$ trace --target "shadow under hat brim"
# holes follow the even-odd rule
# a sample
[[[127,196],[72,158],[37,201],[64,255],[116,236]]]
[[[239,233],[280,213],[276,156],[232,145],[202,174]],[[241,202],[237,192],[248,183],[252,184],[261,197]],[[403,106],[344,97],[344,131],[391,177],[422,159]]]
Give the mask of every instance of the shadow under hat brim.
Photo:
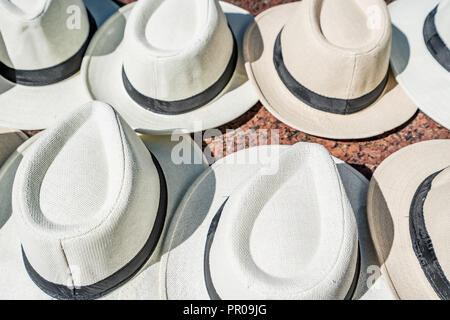
[[[201,150],[188,135],[180,135],[180,141],[172,141],[170,136],[144,136],[140,138],[158,161],[163,170],[166,181],[168,194],[167,213],[164,229],[154,253],[136,276],[101,299],[158,299],[159,295],[158,285],[159,260],[161,252],[161,243],[174,212],[190,185],[208,166]],[[48,300],[53,299],[39,289],[31,279],[26,271],[22,257],[20,240],[16,231],[11,206],[12,188],[15,174],[24,155],[35,140],[39,138],[38,134],[21,145],[17,150],[0,169],[0,246],[2,254],[0,261],[0,288],[0,299],[31,299]],[[172,150],[177,143],[182,143],[186,148],[190,148],[192,158],[197,160],[198,164],[175,164],[172,160]]]
[[[291,16],[304,4],[300,2],[284,4],[268,9],[256,17],[254,24],[249,27],[244,39],[244,50],[245,64],[249,78],[253,83],[264,106],[277,118],[295,129],[320,137],[339,139],[360,139],[380,135],[401,125],[410,119],[418,109],[397,84],[391,72],[385,89],[378,99],[370,106],[358,112],[347,115],[333,114],[316,109],[304,103],[295,97],[286,87],[280,79],[274,65],[273,58],[273,50],[276,38],[280,31]]]
[[[441,66],[434,58],[428,50],[424,40],[423,29],[425,20],[429,13],[439,4],[439,0],[422,1],[418,0],[397,0],[388,6],[393,26],[392,36],[391,65],[397,81],[413,101],[418,105],[420,109],[434,120],[447,128],[450,128],[450,109],[449,105],[450,97],[450,73]]]
[[[203,270],[205,246],[207,235],[213,218],[221,206],[234,189],[255,174],[261,168],[261,164],[248,162],[241,163],[238,159],[258,159],[258,155],[269,155],[286,150],[289,146],[260,146],[238,151],[216,162],[200,176],[188,191],[179,206],[173,218],[163,245],[163,256],[161,260],[160,272],[161,298],[170,300],[177,299],[210,299],[205,284]],[[358,227],[361,263],[357,286],[353,295],[353,299],[395,299],[383,277],[375,277],[369,285],[376,285],[368,290],[367,285],[370,275],[367,271],[369,266],[377,265],[376,256],[368,230],[366,211],[366,198],[368,183],[367,179],[350,166],[334,157],[343,184],[355,214]]]
[[[126,22],[135,4],[130,4],[121,8],[118,13],[109,19],[97,33],[89,46],[82,67],[82,80],[91,97],[96,100],[104,101],[112,105],[130,125],[134,129],[142,133],[161,134],[168,133],[176,129],[183,129],[188,132],[200,131],[222,125],[240,116],[257,103],[258,97],[252,85],[248,79],[244,66],[242,41],[247,27],[253,22],[253,18],[249,12],[230,3],[220,2],[222,8],[227,17],[228,22],[237,42],[238,48],[238,59],[235,71],[230,81],[223,91],[211,102],[195,110],[175,115],[167,115],[155,113],[147,110],[135,102],[128,94],[123,84],[122,75],[122,68],[124,48],[123,39]]]
[[[85,91],[80,78],[80,71],[74,75],[64,80],[50,85],[40,86],[27,86],[13,83],[6,79],[0,75],[0,125],[23,130],[37,130],[44,129],[52,125],[57,119],[81,105],[91,100],[89,96]],[[87,8],[99,27],[109,17],[118,10],[119,6],[111,0],[83,0]]]
[[[387,158],[375,171],[369,187],[367,203],[369,227],[379,260],[382,265],[382,270],[388,280],[389,285],[396,293],[400,299],[439,299],[428,281],[414,252],[410,232],[410,220],[409,215],[412,201],[416,191],[421,183],[430,175],[450,166],[450,140],[432,140],[414,144],[404,148]],[[446,246],[449,242],[437,245]]]

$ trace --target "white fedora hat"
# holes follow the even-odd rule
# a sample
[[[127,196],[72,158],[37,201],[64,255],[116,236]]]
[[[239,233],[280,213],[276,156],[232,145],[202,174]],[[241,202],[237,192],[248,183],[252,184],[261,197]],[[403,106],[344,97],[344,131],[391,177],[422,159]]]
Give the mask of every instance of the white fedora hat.
[[[393,27],[391,59],[391,63],[396,79],[410,97],[419,107],[423,112],[442,125],[450,130],[450,110],[449,106],[450,96],[450,1],[446,0],[398,0],[388,6],[392,21]]]
[[[316,136],[340,139],[356,139],[376,136],[399,126],[411,118],[418,109],[397,84],[389,69],[389,59],[391,39],[391,25],[385,2],[381,0],[350,0],[346,1],[324,0],[304,0],[304,1],[280,5],[263,12],[255,18],[255,23],[249,27],[244,40],[244,53],[248,75],[257,88],[261,100],[274,116],[294,128]]]
[[[191,154],[202,159],[200,164],[177,164],[171,159],[174,147],[180,144],[167,136],[139,137],[112,108],[102,102],[90,102],[24,144],[9,159],[0,170],[0,247],[2,251],[0,262],[0,299],[91,299],[103,297],[109,299],[150,299],[158,296],[158,264],[161,240],[172,215],[190,184],[207,166],[203,161],[201,149],[197,147],[189,136],[182,136],[181,144],[191,150]]]
[[[0,167],[17,148],[21,144],[27,139],[27,136],[22,132],[18,130],[7,128],[0,127]]]
[[[348,165],[334,158],[319,144],[299,143],[293,146],[259,146],[237,152],[218,161],[204,172],[187,192],[171,222],[164,244],[164,254],[161,260],[160,271],[161,297],[165,299],[378,299],[394,299],[382,277],[376,278],[367,286],[370,281],[367,271],[370,266],[377,265],[368,230],[365,206],[368,181],[359,173]]]
[[[414,144],[404,148],[387,158],[376,170],[370,183],[368,195],[368,217],[371,234],[384,273],[393,292],[401,299],[450,299],[450,235],[449,231],[450,221],[450,140],[433,140]]]
[[[0,125],[8,127],[23,129],[44,129],[51,125],[57,118],[91,99],[85,94],[79,75],[81,63],[88,44],[98,26],[102,24],[108,17],[118,9],[118,5],[111,0],[0,0]],[[64,108],[61,108],[61,101],[65,101]]]
[[[242,56],[242,40],[246,29],[253,19],[249,12],[231,4],[214,0],[140,0],[139,2],[123,6],[98,32],[89,46],[82,67],[83,80],[92,98],[110,103],[136,131],[147,133],[167,133],[175,129],[184,129],[190,132],[203,130],[224,124],[240,116],[258,101],[257,95],[247,77]]]

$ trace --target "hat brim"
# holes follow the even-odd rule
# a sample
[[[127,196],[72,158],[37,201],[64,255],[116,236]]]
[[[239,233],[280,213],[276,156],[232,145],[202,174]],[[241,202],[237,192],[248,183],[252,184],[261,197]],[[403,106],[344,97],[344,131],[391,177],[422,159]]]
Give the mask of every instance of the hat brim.
[[[395,153],[385,160],[376,170],[370,183],[368,194],[368,218],[370,230],[379,260],[382,264],[382,270],[388,280],[390,286],[396,293],[400,299],[439,299],[429,283],[414,252],[411,239],[409,221],[409,213],[413,197],[418,187],[427,177],[436,172],[450,166],[450,140],[431,140],[406,147]]]
[[[20,145],[27,140],[27,136],[22,132],[14,129],[4,128],[0,127],[0,168],[3,164],[16,149]]]
[[[210,299],[204,284],[203,265],[205,243],[211,221],[224,201],[233,191],[237,187],[260,170],[263,164],[252,160],[264,155],[272,155],[287,149],[289,146],[258,146],[236,152],[216,162],[199,177],[186,194],[173,218],[163,245],[163,255],[160,266],[160,293],[162,299]],[[381,276],[369,284],[375,286],[367,288],[369,274],[367,272],[369,266],[377,264],[375,252],[368,231],[366,212],[366,195],[368,184],[367,179],[354,169],[338,159],[334,159],[354,212],[358,224],[359,242],[361,257],[361,264],[358,282],[354,295],[354,299],[390,299],[394,298]],[[247,162],[241,161],[248,158]]]
[[[183,196],[191,184],[207,167],[207,163],[200,148],[188,135],[181,135],[180,141],[172,141],[170,136],[141,136],[142,141],[157,159],[163,170],[166,179],[168,196],[167,215],[164,229],[157,247],[153,255],[135,277],[120,287],[101,299],[157,299],[159,295],[158,274],[161,243],[172,216]],[[48,300],[53,299],[39,289],[30,278],[24,266],[21,251],[20,241],[15,230],[14,221],[14,215],[11,215],[11,194],[15,173],[28,148],[40,136],[37,135],[22,144],[3,166],[0,170],[0,245],[1,251],[0,268],[2,272],[0,276],[0,299],[39,299]],[[175,164],[171,159],[172,150],[177,143],[182,143],[186,148],[190,148],[192,158],[197,160],[197,164]]]
[[[187,132],[200,131],[222,125],[238,117],[244,113],[258,101],[258,97],[247,76],[244,65],[242,44],[245,31],[254,19],[249,12],[232,4],[220,2],[237,42],[239,52],[237,65],[234,73],[230,81],[223,91],[211,102],[195,110],[177,115],[167,115],[151,112],[138,105],[127,93],[123,84],[122,75],[123,51],[123,38],[126,22],[135,4],[130,4],[123,7],[112,17],[107,21],[94,37],[87,51],[82,67],[82,78],[87,90],[93,99],[107,102],[115,108],[133,129],[143,133],[160,134],[168,133],[176,129],[183,129]]]
[[[44,129],[50,126],[60,117],[73,110],[77,107],[91,100],[85,91],[81,82],[80,71],[78,73],[63,81],[54,84],[43,86],[26,86],[13,83],[0,76],[0,125],[25,130],[35,130]],[[99,27],[110,15],[118,10],[119,6],[111,0],[83,0],[87,8]]]
[[[339,139],[358,139],[376,136],[400,126],[412,117],[416,113],[417,108],[397,84],[391,73],[384,91],[378,99],[370,106],[358,112],[347,115],[334,114],[315,109],[299,100],[290,92],[279,78],[273,62],[273,48],[277,36],[290,16],[304,4],[296,2],[277,6],[265,11],[256,17],[254,24],[249,27],[244,39],[244,54],[248,76],[255,86],[263,105],[276,117],[293,128],[320,137]]]
[[[439,64],[430,53],[427,48],[423,37],[423,28],[426,17],[433,10],[435,6],[439,4],[439,0],[422,1],[418,0],[397,0],[388,6],[393,26],[391,58],[390,59],[393,71],[399,84],[408,94],[411,99],[418,105],[420,109],[434,120],[447,128],[450,128],[450,109],[447,102],[450,101],[450,73]],[[406,9],[408,14],[404,15]]]

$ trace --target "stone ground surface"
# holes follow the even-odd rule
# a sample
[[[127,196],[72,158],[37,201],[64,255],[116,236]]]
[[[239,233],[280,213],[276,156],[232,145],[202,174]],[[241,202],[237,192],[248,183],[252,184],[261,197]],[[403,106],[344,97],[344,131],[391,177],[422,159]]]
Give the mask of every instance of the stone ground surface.
[[[430,139],[450,139],[450,131],[436,123],[420,111],[416,113],[414,117],[402,126],[380,136],[358,141],[343,141],[320,138],[312,136],[294,129],[276,119],[262,104],[258,103],[241,117],[218,128],[222,132],[222,136],[209,139],[203,141],[203,148],[208,147],[216,158],[258,143],[258,141],[249,141],[246,132],[251,129],[258,131],[274,129],[278,129],[281,144],[290,145],[300,141],[320,143],[325,146],[331,154],[343,160],[352,165],[369,178],[376,168],[386,157],[407,145]],[[225,0],[246,9],[255,15],[273,6],[294,1],[292,0]],[[135,0],[123,0],[125,4]],[[387,4],[393,1],[386,0]]]

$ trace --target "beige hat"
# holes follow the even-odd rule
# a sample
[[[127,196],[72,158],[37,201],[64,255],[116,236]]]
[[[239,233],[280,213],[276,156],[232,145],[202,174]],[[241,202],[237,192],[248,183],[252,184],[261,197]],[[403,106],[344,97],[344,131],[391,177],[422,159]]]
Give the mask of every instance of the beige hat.
[[[112,105],[136,131],[147,133],[168,133],[175,129],[184,129],[190,132],[203,130],[224,124],[240,116],[258,101],[257,95],[246,75],[242,51],[243,36],[249,24],[253,22],[253,18],[249,12],[231,4],[214,0],[141,0],[136,3],[126,5],[99,30],[88,48],[82,68],[82,77],[87,90],[93,99],[104,101]]]
[[[244,56],[249,77],[256,87],[262,102],[277,118],[296,129],[318,136],[340,139],[353,139],[375,136],[395,128],[404,123],[414,115],[417,108],[398,86],[389,70],[389,59],[391,39],[391,25],[385,2],[381,0],[349,0],[345,1],[325,0],[304,0],[304,1],[280,5],[263,12],[255,18],[255,23],[249,27],[244,40]]]
[[[387,158],[375,172],[369,186],[368,199],[368,216],[371,233],[383,271],[393,292],[401,299],[450,299],[450,231],[450,140],[433,140],[415,144],[404,148]]]
[[[185,163],[177,164],[172,155],[175,147],[183,146],[197,159],[203,160],[201,149],[187,136],[183,135],[181,141],[174,141],[168,136],[145,136],[140,138],[110,106],[100,102],[91,102],[79,108],[21,146],[0,170],[0,244],[1,251],[0,268],[0,299],[91,299],[103,297],[107,299],[150,299],[158,296],[158,264],[162,239],[169,221],[183,195],[192,182],[207,166],[203,161],[198,164]]]
[[[97,28],[113,13],[119,8],[112,0],[0,0],[0,125],[13,128],[26,129],[44,129],[53,124],[56,119],[91,99],[83,92],[79,74],[81,63],[89,42]],[[63,109],[60,101],[65,101]]]
[[[318,144],[300,143],[291,146],[258,146],[236,152],[216,162],[194,182],[177,209],[164,242],[160,270],[160,294],[163,299],[344,299],[394,299],[382,276],[370,279],[371,266],[377,265],[376,255],[371,242],[367,224],[365,207],[368,182],[360,173],[341,161],[332,157],[324,147]]]
[[[419,107],[423,112],[442,125],[450,130],[450,109],[449,105],[450,97],[450,0],[396,0],[388,6],[393,26],[391,61],[392,69],[398,82],[409,96]]]

